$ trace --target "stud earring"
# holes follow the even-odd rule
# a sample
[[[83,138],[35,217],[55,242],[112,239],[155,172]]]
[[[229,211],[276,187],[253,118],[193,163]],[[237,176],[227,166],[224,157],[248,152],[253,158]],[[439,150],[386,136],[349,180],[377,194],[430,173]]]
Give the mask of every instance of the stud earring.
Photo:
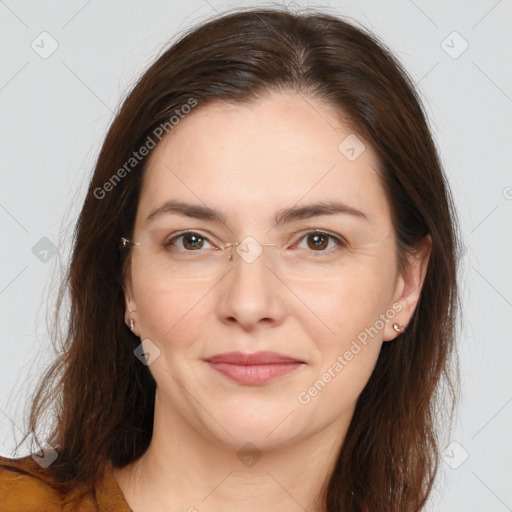
[[[133,319],[130,319],[130,329],[133,333],[134,327],[134,323]]]
[[[398,333],[402,332],[402,327],[401,325],[397,323],[393,323],[393,329]]]

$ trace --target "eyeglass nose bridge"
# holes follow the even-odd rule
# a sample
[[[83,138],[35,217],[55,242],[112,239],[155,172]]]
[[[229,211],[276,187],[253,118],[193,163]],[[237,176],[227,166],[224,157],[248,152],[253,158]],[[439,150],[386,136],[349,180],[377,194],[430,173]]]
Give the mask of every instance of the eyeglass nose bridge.
[[[233,262],[233,250],[235,249],[241,258],[247,263],[252,263],[260,256],[263,251],[263,247],[268,246],[272,246],[276,247],[278,244],[270,243],[260,243],[255,239],[250,236],[241,241],[242,242],[225,243],[224,248],[229,249],[228,260],[229,262]],[[250,246],[255,247],[251,251]]]

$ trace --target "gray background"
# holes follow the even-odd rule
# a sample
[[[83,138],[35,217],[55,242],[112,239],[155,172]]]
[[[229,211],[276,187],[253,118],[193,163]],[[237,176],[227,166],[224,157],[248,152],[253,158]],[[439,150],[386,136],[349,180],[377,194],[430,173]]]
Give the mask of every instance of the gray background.
[[[116,1],[82,0],[45,2],[0,0],[0,108],[1,172],[0,201],[1,256],[0,291],[0,334],[2,353],[0,360],[0,454],[10,456],[25,427],[22,414],[30,392],[52,354],[46,323],[61,266],[68,262],[71,231],[104,136],[123,94],[176,34],[215,12],[253,2],[190,1]],[[427,510],[449,512],[512,511],[512,388],[510,323],[512,303],[512,229],[512,177],[510,169],[512,115],[512,2],[508,0],[454,1],[399,0],[383,2],[362,0],[314,3],[327,11],[358,20],[383,39],[404,64],[420,89],[458,209],[466,248],[460,276],[464,308],[459,342],[463,397],[453,432],[444,444],[446,450],[437,489]],[[292,11],[307,2],[285,2]]]

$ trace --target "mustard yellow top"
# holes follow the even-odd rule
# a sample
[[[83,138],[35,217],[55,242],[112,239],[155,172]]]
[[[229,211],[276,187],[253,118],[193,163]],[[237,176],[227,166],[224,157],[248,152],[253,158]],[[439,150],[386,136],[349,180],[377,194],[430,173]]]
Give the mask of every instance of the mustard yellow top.
[[[104,463],[90,484],[78,484],[70,490],[68,485],[66,489],[50,476],[42,474],[40,465],[30,456],[18,459],[11,459],[0,456],[0,512],[55,512],[59,511],[72,512],[133,512],[129,507],[115,478],[110,463]]]

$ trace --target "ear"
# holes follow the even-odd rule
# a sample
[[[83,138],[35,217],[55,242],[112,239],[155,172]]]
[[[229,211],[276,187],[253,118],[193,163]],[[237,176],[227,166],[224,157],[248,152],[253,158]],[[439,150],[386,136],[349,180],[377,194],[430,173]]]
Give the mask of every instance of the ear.
[[[134,326],[133,333],[138,336],[139,331],[138,328],[139,323],[138,320],[138,316],[136,304],[134,297],[132,284],[130,275],[127,275],[124,280],[123,291],[124,289],[125,305],[125,314],[124,316],[125,322],[130,330],[130,321],[133,320]]]
[[[386,323],[383,339],[385,341],[390,341],[396,338],[400,333],[396,332],[393,327],[393,323],[398,323],[401,327],[403,332],[410,321],[418,303],[425,277],[432,248],[432,241],[430,235],[426,235],[418,248],[412,253],[407,253],[406,258],[406,267],[403,273],[398,275],[392,305],[392,309],[398,312],[393,319]]]

